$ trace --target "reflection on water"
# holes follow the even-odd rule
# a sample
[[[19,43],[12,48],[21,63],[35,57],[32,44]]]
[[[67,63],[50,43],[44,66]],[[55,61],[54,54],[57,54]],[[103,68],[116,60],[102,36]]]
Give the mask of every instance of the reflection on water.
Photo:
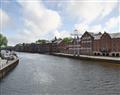
[[[34,81],[39,82],[41,84],[50,84],[54,81],[55,81],[53,77],[51,75],[44,72],[38,72],[38,74],[34,73],[33,76]]]
[[[0,95],[120,95],[120,64],[109,63],[103,62],[88,61],[72,59],[47,55],[36,54],[24,53],[18,53],[20,60],[20,62],[18,66],[7,76],[0,82]]]

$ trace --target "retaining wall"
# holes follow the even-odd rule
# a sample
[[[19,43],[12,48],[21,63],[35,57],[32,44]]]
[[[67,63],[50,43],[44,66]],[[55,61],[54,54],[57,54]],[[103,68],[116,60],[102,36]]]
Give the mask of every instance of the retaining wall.
[[[10,63],[7,64],[9,65],[7,65],[1,69],[0,70],[0,79],[1,79],[7,75],[10,71],[14,69],[19,62],[19,59],[16,59]]]

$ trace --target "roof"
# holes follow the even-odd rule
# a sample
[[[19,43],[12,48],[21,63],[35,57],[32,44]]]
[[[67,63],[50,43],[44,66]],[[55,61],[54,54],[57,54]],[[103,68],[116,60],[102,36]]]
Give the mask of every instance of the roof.
[[[58,39],[52,42],[58,44],[62,42],[62,39]]]
[[[114,33],[110,34],[110,37],[113,38],[120,38],[120,33]]]
[[[102,34],[100,33],[96,34],[94,34],[94,39],[96,39],[96,40],[101,38]]]
[[[103,35],[102,34],[101,32],[97,33],[96,34],[92,32],[87,32],[93,37],[95,38],[93,39],[101,39],[99,38]]]
[[[94,36],[94,33],[92,32],[87,32],[92,36]]]
[[[97,39],[96,40],[101,38],[101,37],[103,34],[101,32],[97,33],[89,32],[85,31],[88,33],[90,34],[88,35],[92,35],[91,36],[95,38],[93,39]],[[113,33],[109,34],[108,33],[106,34],[110,35],[111,38],[120,38],[120,32],[118,33]],[[106,33],[106,32],[105,31],[105,33]]]

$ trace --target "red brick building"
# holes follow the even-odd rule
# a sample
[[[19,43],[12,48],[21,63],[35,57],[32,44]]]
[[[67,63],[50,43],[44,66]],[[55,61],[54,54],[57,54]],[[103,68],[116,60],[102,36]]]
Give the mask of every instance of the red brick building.
[[[100,49],[100,39],[102,35],[102,33],[100,31],[99,33],[94,35],[93,48],[93,54],[96,55],[100,55],[100,51],[99,53]]]
[[[110,55],[113,56],[120,56],[120,33],[112,33],[111,35],[110,33],[111,41],[111,50]]]
[[[51,46],[51,52],[60,52],[60,45],[59,45],[62,41],[62,39],[58,39],[55,37],[56,38],[52,41]]]
[[[62,39],[58,45],[58,49],[60,53],[68,53],[68,49],[67,48],[68,44],[64,43],[64,41]]]
[[[101,35],[98,35],[100,36],[96,39],[94,36],[93,50],[93,54],[96,55],[111,56],[120,56],[120,33],[115,33],[109,34],[105,32]]]
[[[111,53],[112,46],[111,48],[112,43],[111,40],[112,42],[110,35],[109,34],[105,32],[101,37],[100,40],[100,48],[99,46],[100,49],[99,50],[102,54],[103,56],[107,55],[108,57],[109,53],[110,51]]]
[[[80,43],[80,39],[81,38],[78,37],[74,38],[70,44],[68,46],[68,52],[69,54],[80,55],[80,46],[81,48]]]
[[[80,54],[83,55],[92,55],[93,49],[93,43],[94,39],[93,35],[95,35],[93,33],[89,32],[86,31],[82,36],[81,38],[80,45],[81,46],[80,50]]]
[[[82,35],[80,45],[81,46],[80,50],[80,54],[83,55],[95,55],[110,56],[120,56],[120,33],[113,33],[109,34],[105,32],[103,34],[99,32],[98,34],[93,33],[91,32],[87,32],[87,31]]]

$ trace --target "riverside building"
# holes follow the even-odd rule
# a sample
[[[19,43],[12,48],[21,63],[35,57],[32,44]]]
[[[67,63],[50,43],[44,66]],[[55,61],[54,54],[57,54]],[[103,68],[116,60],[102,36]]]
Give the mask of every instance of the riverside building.
[[[120,33],[111,33],[111,34],[104,32],[103,34],[100,32],[97,34],[91,32],[87,32],[87,31],[82,35],[80,45],[81,46],[80,50],[80,54],[83,55],[95,55],[110,56],[120,56]]]

